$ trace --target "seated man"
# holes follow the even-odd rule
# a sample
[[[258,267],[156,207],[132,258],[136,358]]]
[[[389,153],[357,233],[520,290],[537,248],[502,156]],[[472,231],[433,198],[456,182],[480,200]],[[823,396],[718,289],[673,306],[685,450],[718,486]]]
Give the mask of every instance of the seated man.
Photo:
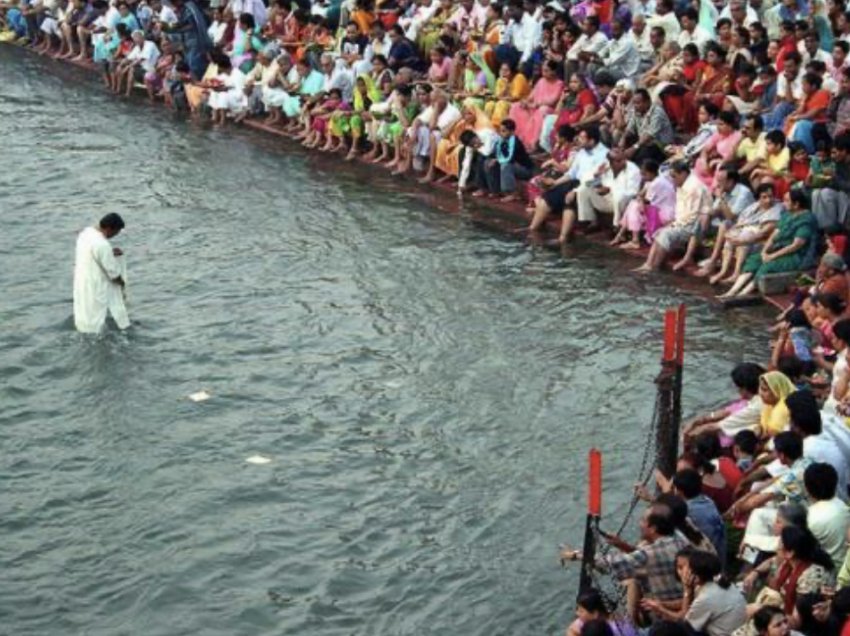
[[[666,155],[664,149],[675,141],[673,127],[666,112],[660,103],[653,103],[647,90],[642,88],[634,92],[631,103],[632,110],[628,118],[620,144],[628,159],[638,164],[647,159],[652,159],[660,163],[665,161]]]
[[[817,219],[819,228],[823,229],[839,225],[844,226],[850,217],[850,133],[841,133],[834,141],[832,152],[832,157],[835,163],[835,172],[829,182],[828,186],[814,189],[812,193],[812,211]]]
[[[699,218],[710,210],[711,198],[708,189],[696,175],[691,173],[690,166],[684,162],[677,162],[671,168],[670,174],[677,188],[676,215],[673,222],[661,229],[656,235],[645,263],[634,271],[641,273],[658,270],[670,252],[677,247],[686,246],[686,252],[682,259],[673,266],[673,270],[680,270],[692,261],[699,243]]]
[[[559,242],[565,243],[576,221],[589,222],[592,226],[597,226],[597,212],[613,212],[613,227],[619,227],[620,217],[628,203],[638,194],[641,184],[641,175],[639,167],[627,159],[622,149],[614,148],[607,155],[607,162],[598,167],[593,179],[580,184],[568,197],[563,217]]]

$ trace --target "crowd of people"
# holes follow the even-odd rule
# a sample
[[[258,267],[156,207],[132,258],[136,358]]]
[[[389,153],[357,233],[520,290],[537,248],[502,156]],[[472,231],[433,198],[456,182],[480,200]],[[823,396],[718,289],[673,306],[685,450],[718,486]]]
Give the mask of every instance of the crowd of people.
[[[545,231],[548,218],[561,219],[558,241],[567,242],[578,225],[590,232],[610,223],[611,243],[627,249],[650,248],[640,271],[687,268],[722,288],[720,297],[750,296],[767,275],[793,275],[815,266],[828,232],[844,232],[850,205],[850,16],[840,0],[433,0],[222,0],[202,5],[196,0],[1,0],[2,39],[18,41],[48,56],[97,64],[109,89],[122,94],[144,89],[150,98],[210,119],[218,126],[252,119],[290,134],[309,147],[386,166],[395,175],[416,174],[421,182],[453,182],[472,195],[525,205],[529,232]]]
[[[850,280],[843,257],[829,250],[818,267],[816,283],[799,290],[771,328],[774,337],[768,365],[741,362],[730,371],[735,393],[727,404],[687,421],[682,432],[682,452],[672,476],[656,471],[657,494],[639,485],[635,494],[649,503],[640,523],[640,541],[634,545],[602,531],[602,539],[611,545],[592,565],[626,587],[626,605],[615,615],[594,588],[579,598],[578,619],[568,628],[567,635],[612,634],[627,636],[647,627],[652,635],[775,636],[798,633],[808,636],[847,636],[850,632],[850,424]],[[580,553],[565,547],[561,554],[563,561],[579,559]]]
[[[616,616],[598,591],[583,593],[569,635],[685,634],[782,636],[792,629],[811,636],[850,634],[850,512],[847,507],[850,452],[850,341],[847,229],[850,191],[850,14],[840,0],[551,0],[345,0],[339,3],[316,0],[215,0],[202,6],[194,0],[1,0],[2,39],[14,40],[52,57],[96,64],[110,90],[124,95],[143,89],[149,98],[225,126],[251,119],[288,133],[310,148],[384,166],[395,175],[416,175],[421,182],[454,182],[461,192],[525,206],[529,232],[544,231],[549,217],[561,218],[559,241],[567,241],[578,226],[589,232],[610,221],[611,245],[649,249],[641,271],[690,268],[714,285],[726,285],[721,297],[748,296],[767,275],[795,275],[816,268],[811,287],[800,286],[776,322],[769,365],[739,364],[731,373],[738,395],[734,402],[688,423],[677,473],[656,476],[661,496],[639,493],[649,501],[636,546],[606,534],[613,549],[594,564],[628,588],[628,603]]]

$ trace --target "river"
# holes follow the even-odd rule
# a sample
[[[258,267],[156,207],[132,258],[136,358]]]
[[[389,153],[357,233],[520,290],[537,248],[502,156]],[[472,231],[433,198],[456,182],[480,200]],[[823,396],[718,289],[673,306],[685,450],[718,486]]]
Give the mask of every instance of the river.
[[[586,451],[595,444],[605,452],[605,509],[615,518],[628,497],[651,409],[663,307],[684,300],[690,307],[684,408],[691,413],[730,393],[729,368],[749,352],[767,354],[763,312],[721,312],[697,296],[679,291],[672,276],[636,280],[623,269],[632,261],[580,243],[563,257],[490,228],[463,206],[440,212],[430,194],[403,191],[382,172],[331,162],[285,142],[238,130],[217,131],[179,119],[142,101],[115,99],[91,75],[0,46],[0,199],[2,203],[0,333],[0,534],[0,632],[21,635],[344,634],[393,635],[559,634],[571,616],[577,573],[557,567],[557,543],[580,542],[584,519]],[[75,235],[83,228],[111,210],[123,214],[128,228],[116,241],[126,252],[132,330],[91,339],[72,330],[71,281]],[[186,397],[201,389],[213,397],[197,404]],[[256,453],[272,460],[263,466],[245,462]]]

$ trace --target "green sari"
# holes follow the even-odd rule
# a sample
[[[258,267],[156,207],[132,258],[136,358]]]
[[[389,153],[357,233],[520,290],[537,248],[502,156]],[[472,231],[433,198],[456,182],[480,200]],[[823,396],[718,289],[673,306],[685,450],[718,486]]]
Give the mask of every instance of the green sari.
[[[476,73],[475,71],[468,69],[464,69],[464,79],[463,90],[467,93],[475,93],[481,88],[479,75],[483,74],[485,79],[487,92],[492,95],[495,89],[496,77],[480,53],[476,52],[471,54],[470,58],[480,70]],[[467,97],[462,104],[463,107],[473,107],[484,110],[486,101],[486,95]]]
[[[353,112],[338,112],[333,114],[330,120],[330,133],[336,137],[342,137],[350,134],[354,138],[362,137],[364,130],[364,123],[362,114],[368,110],[370,106],[383,100],[383,96],[369,74],[362,74],[357,78],[363,80],[366,86],[365,95],[360,91],[356,83],[353,93]]]
[[[797,213],[783,212],[776,228],[777,233],[772,244],[773,251],[790,246],[796,238],[805,241],[802,247],[791,254],[787,254],[768,262],[763,262],[761,250],[754,252],[746,259],[743,269],[744,273],[752,273],[759,277],[771,274],[799,271],[807,267],[811,258],[811,248],[818,232],[816,218],[809,210]]]

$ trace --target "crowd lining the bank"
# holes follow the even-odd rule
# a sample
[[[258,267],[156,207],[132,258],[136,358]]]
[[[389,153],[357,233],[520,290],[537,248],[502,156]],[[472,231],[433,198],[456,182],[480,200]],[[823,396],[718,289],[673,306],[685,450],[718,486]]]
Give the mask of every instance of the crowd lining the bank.
[[[474,196],[525,205],[529,232],[545,231],[548,217],[561,216],[559,241],[568,241],[578,224],[591,231],[612,218],[611,244],[629,249],[649,247],[641,272],[659,269],[674,253],[673,270],[694,266],[711,284],[728,286],[722,296],[749,295],[767,275],[814,271],[810,286],[800,285],[774,326],[769,365],[737,364],[731,375],[739,396],[726,406],[688,423],[677,473],[656,476],[661,496],[639,493],[649,501],[636,546],[608,536],[614,550],[595,564],[628,588],[628,603],[614,615],[596,590],[582,596],[569,635],[685,634],[781,636],[792,628],[808,635],[850,634],[850,512],[847,507],[850,452],[850,337],[847,220],[850,197],[850,14],[839,0],[702,0],[575,0],[571,1],[403,0],[288,1],[238,0],[201,6],[193,0],[5,0],[0,3],[1,37],[57,58],[95,64],[110,90],[123,95],[143,87],[148,97],[223,126],[252,119],[293,135],[309,148],[384,165],[399,177],[416,174],[421,182],[450,182]]]

